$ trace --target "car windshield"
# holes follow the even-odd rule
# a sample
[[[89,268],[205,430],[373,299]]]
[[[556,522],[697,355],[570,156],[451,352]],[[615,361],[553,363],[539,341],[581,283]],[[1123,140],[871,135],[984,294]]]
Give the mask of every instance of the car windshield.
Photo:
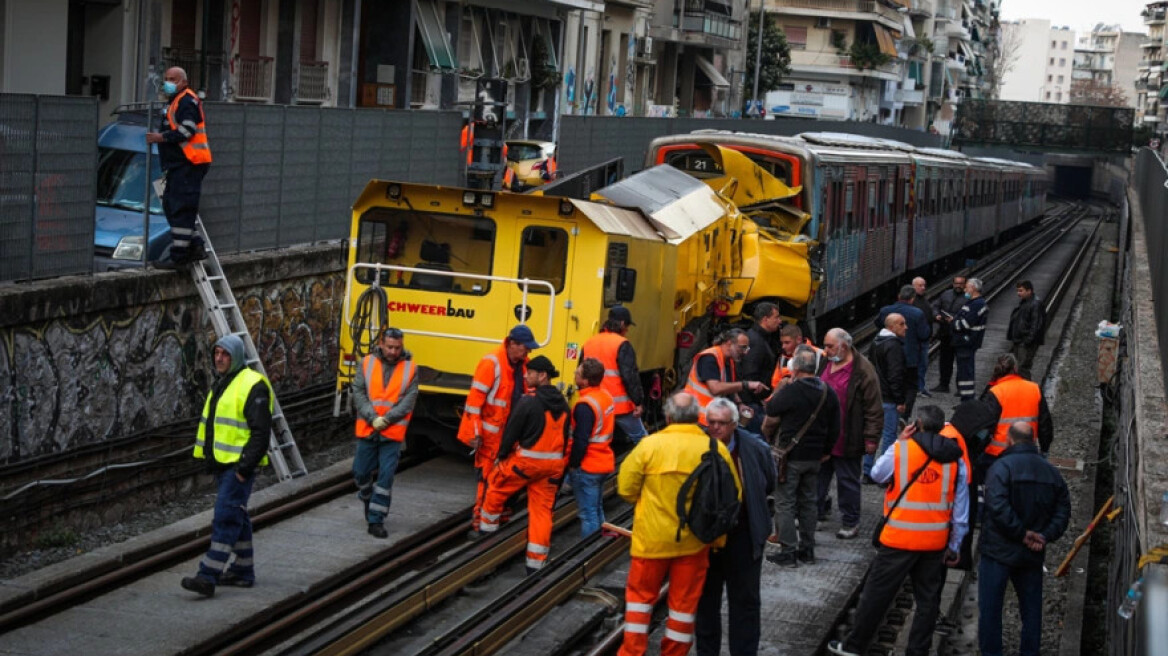
[[[134,152],[118,149],[100,148],[97,178],[97,193],[96,202],[100,205],[110,206],[133,211],[142,211],[145,186],[146,153]],[[150,193],[150,213],[155,214],[162,214],[162,205],[152,187]],[[152,179],[158,179],[162,174],[156,157],[151,160]]]
[[[540,146],[532,144],[508,144],[508,160],[517,162],[526,160],[541,159],[544,157],[543,151]]]

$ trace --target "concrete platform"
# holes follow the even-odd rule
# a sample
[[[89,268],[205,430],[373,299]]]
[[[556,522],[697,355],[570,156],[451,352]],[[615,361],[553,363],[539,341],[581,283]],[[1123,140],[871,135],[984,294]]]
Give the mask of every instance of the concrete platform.
[[[5,634],[0,646],[0,654],[131,654],[154,655],[179,653],[205,640],[209,633],[217,633],[270,606],[311,590],[333,574],[362,562],[411,535],[466,508],[473,496],[474,474],[469,463],[446,458],[434,460],[399,474],[395,479],[393,501],[387,525],[390,539],[378,540],[367,535],[361,504],[354,494],[340,498],[255,534],[257,583],[252,589],[221,587],[210,600],[181,589],[179,580],[196,572],[199,557],[136,582],[37,623]],[[209,527],[210,517],[201,517]]]

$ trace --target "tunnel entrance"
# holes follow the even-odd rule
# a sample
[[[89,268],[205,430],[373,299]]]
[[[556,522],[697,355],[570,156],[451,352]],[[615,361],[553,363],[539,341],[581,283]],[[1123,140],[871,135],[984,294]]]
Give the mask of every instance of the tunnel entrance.
[[[1054,179],[1053,192],[1059,195],[1070,198],[1081,199],[1089,198],[1092,186],[1092,168],[1088,166],[1054,166]]]

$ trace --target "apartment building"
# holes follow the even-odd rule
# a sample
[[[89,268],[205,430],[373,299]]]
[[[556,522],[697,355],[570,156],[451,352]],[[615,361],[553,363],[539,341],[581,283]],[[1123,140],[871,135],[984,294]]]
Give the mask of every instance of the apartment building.
[[[1119,25],[1098,24],[1089,34],[1081,36],[1075,49],[1072,76],[1073,81],[1089,82],[1101,86],[1112,86],[1122,91],[1126,98],[1128,106],[1135,106],[1136,92],[1135,83],[1141,69],[1148,69],[1142,45],[1147,39],[1147,35],[1141,33],[1123,32]]]
[[[744,83],[747,15],[747,0],[654,0],[649,35],[652,44],[646,46],[645,54],[657,64],[650,71],[648,109],[649,115],[706,116],[729,116],[741,110],[744,100],[742,89]]]
[[[1168,1],[1162,0],[1148,4],[1142,14],[1145,24],[1148,28],[1147,38],[1141,42],[1142,57],[1137,68],[1137,78],[1135,84],[1135,96],[1137,112],[1141,121],[1145,124],[1152,124],[1155,133],[1162,136],[1168,134],[1168,85],[1164,84],[1166,75],[1166,59],[1168,59],[1168,28],[1166,28],[1165,19],[1168,12]]]
[[[1004,76],[999,98],[1008,101],[1041,102],[1064,104],[1069,102],[1075,50],[1076,45],[1075,32],[1066,26],[1052,26],[1049,20],[1032,18],[1002,23],[1002,44],[1011,51],[1002,53],[1013,62]],[[1036,66],[1035,62],[1043,62],[1043,66]]]

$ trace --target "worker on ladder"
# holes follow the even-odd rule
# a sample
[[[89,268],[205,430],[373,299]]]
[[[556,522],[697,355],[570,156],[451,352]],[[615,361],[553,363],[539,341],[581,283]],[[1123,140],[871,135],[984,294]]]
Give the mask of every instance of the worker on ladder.
[[[164,189],[161,200],[170,228],[172,240],[169,258],[155,263],[158,268],[175,269],[206,257],[205,248],[196,228],[202,183],[212,160],[206,129],[203,108],[199,97],[190,89],[186,72],[180,66],[166,70],[163,90],[171,101],[161,121],[160,132],[149,132],[146,136],[147,144],[157,144],[160,166],[164,174]]]

